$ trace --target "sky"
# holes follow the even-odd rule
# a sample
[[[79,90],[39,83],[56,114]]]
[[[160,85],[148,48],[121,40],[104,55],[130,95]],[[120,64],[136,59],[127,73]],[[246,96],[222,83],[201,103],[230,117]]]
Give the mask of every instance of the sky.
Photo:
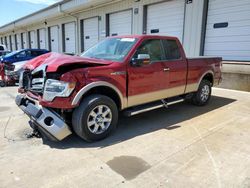
[[[61,0],[0,0],[0,27],[17,19],[44,8]]]

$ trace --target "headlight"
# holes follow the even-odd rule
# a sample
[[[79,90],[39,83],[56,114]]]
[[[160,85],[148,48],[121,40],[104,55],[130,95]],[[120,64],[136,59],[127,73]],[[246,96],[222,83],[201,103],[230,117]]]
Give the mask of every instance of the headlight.
[[[51,101],[56,97],[67,97],[71,94],[75,87],[75,83],[70,83],[62,81],[50,79],[48,79],[45,84],[44,92],[43,97],[46,101]]]

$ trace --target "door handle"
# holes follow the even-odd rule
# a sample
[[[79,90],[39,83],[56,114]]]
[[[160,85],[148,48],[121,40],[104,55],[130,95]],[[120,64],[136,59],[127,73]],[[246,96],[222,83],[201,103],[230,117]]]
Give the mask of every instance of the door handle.
[[[170,68],[164,68],[163,71],[166,72],[170,71]]]

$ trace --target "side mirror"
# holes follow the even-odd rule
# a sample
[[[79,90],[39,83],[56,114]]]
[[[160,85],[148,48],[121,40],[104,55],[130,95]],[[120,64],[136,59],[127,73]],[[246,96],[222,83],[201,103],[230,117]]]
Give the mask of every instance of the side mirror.
[[[148,65],[150,64],[150,55],[148,54],[138,54],[137,58],[133,58],[131,62],[132,66],[141,67],[139,66]]]

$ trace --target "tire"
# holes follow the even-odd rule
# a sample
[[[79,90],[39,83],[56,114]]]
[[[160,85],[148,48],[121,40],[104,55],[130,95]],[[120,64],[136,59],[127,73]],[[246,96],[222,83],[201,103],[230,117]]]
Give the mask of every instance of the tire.
[[[3,81],[0,81],[0,87],[5,87],[6,85],[7,84]]]
[[[210,82],[207,80],[202,80],[200,84],[197,92],[193,94],[192,99],[191,97],[191,102],[195,105],[199,106],[203,106],[207,104],[209,101],[211,97],[212,86],[211,82]]]
[[[106,96],[102,95],[95,94],[89,96],[85,98],[77,108],[73,111],[72,120],[72,126],[75,133],[80,137],[89,142],[97,141],[106,138],[111,132],[115,130],[118,120],[118,111],[117,106],[114,101],[110,98]]]

